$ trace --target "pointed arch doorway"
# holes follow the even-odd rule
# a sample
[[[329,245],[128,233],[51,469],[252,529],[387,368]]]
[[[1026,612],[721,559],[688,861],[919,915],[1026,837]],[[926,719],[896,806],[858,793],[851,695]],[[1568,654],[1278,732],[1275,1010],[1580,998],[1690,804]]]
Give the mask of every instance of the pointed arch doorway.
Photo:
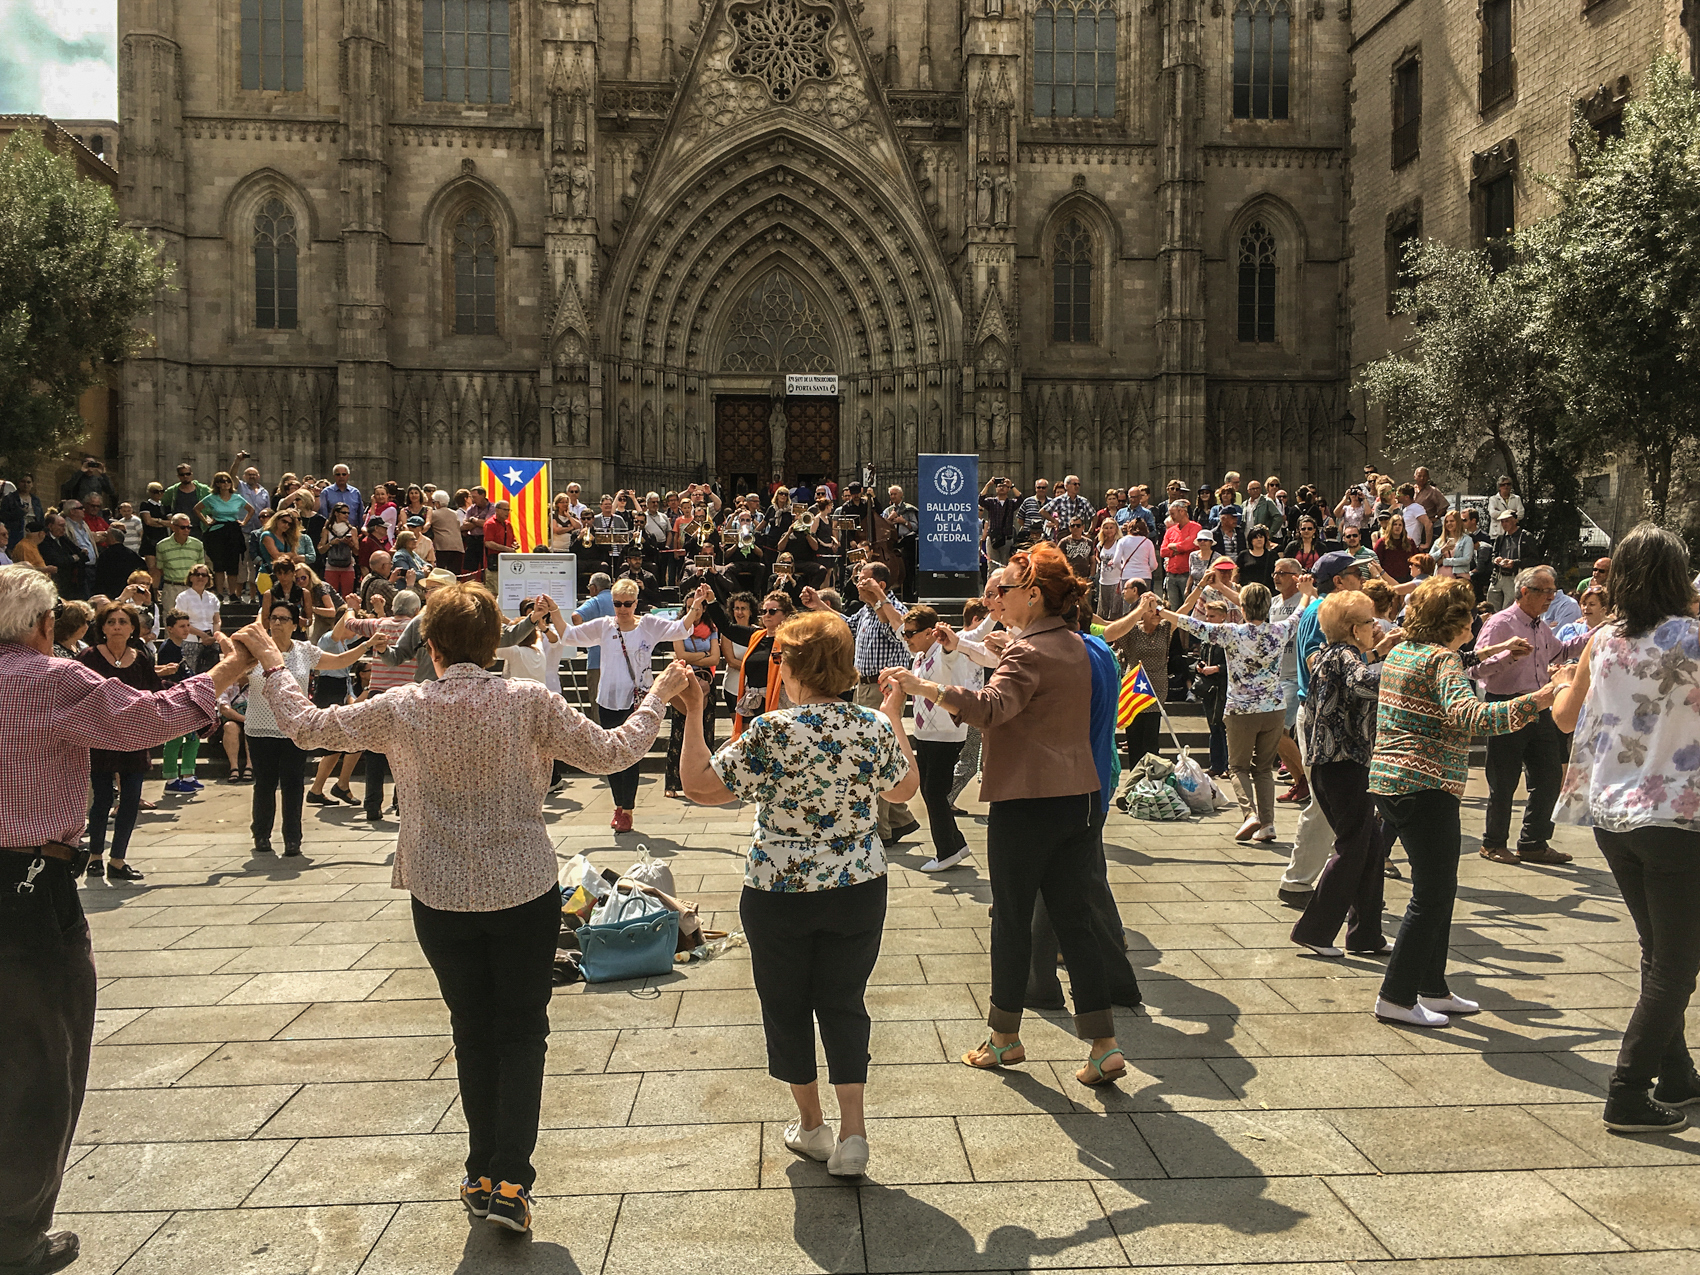
[[[764,496],[775,480],[794,488],[836,478],[839,466],[839,402],[836,396],[787,396],[782,393],[786,373],[834,373],[837,369],[835,332],[817,297],[782,263],[761,269],[740,299],[727,312],[719,368],[725,380],[749,384],[754,377],[769,381],[768,394],[722,393],[716,396],[716,470],[726,494],[760,491]]]

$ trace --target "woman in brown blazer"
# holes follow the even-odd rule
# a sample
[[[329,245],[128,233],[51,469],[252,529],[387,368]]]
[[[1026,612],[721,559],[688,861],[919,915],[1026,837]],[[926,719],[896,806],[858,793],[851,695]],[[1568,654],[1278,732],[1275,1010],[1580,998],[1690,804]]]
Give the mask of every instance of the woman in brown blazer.
[[[973,1068],[993,1068],[1026,1058],[1019,1036],[1027,980],[1035,899],[1043,896],[1070,974],[1077,1034],[1092,1042],[1089,1060],[1076,1074],[1082,1084],[1103,1084],[1121,1077],[1128,1070],[1115,1038],[1108,976],[1091,932],[1089,887],[1095,870],[1097,842],[1093,819],[1099,784],[1089,737],[1092,673],[1084,642],[1062,616],[1084,601],[1087,582],[1074,575],[1063,552],[1049,545],[1013,555],[1000,576],[1005,625],[1016,632],[983,690],[939,686],[903,669],[885,669],[881,679],[945,706],[957,718],[981,729],[983,738],[982,798],[990,803],[987,856],[993,895],[990,1039],[962,1060]]]

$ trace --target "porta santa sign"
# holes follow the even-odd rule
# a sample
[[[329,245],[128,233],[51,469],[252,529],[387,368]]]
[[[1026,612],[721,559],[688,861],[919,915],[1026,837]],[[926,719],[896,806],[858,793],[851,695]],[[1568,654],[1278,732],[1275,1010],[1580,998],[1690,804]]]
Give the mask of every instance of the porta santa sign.
[[[976,572],[979,568],[978,456],[925,454],[919,456],[917,478],[920,521],[919,569],[930,572]]]

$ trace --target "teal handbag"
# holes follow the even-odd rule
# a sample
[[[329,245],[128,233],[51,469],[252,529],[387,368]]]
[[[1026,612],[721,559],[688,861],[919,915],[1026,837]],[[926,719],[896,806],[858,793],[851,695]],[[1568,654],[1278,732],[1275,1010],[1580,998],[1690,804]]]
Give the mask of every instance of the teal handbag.
[[[616,888],[592,914],[591,921],[576,930],[583,956],[579,965],[586,980],[593,983],[639,978],[664,974],[672,969],[679,936],[679,915],[642,890]]]

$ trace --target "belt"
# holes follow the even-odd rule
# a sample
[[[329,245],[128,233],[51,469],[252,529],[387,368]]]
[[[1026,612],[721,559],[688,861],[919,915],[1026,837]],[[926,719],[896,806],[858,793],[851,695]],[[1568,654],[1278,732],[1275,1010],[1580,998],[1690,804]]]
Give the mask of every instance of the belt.
[[[864,685],[877,684],[879,678],[879,674],[858,674],[859,684]]]
[[[51,858],[67,862],[74,862],[82,852],[80,849],[54,841],[49,841],[38,847],[0,847],[1,851],[37,857]]]

